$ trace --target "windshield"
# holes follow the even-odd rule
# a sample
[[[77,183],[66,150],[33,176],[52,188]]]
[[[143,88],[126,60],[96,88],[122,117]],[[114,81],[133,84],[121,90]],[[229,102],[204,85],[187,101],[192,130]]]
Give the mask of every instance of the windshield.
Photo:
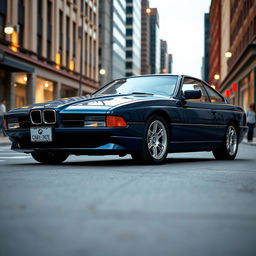
[[[111,83],[103,88],[97,91],[94,95],[98,96],[105,95],[128,94],[144,94],[159,95],[168,96],[168,97],[173,95],[178,78],[177,76],[147,76],[143,77],[135,77],[123,79],[116,80]]]

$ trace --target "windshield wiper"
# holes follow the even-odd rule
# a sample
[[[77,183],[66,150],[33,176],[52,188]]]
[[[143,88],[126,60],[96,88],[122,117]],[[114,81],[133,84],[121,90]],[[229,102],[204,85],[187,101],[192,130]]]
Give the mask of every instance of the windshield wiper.
[[[147,95],[155,95],[151,93],[137,92],[133,92],[130,94],[134,94]]]

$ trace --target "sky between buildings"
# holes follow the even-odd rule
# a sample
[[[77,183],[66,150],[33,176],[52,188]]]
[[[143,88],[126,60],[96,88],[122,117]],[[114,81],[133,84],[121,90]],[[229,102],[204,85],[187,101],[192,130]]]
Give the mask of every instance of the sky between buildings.
[[[201,78],[201,74],[202,58],[204,54],[204,13],[209,12],[209,9],[211,0],[150,0],[150,7],[154,8],[154,7],[158,8],[160,19],[160,38],[168,42],[168,51],[173,54],[174,61],[173,64],[173,74],[185,74]]]

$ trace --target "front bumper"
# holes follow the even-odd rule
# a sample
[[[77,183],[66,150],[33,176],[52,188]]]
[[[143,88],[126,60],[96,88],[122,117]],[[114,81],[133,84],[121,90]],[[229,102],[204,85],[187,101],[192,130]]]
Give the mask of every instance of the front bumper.
[[[138,125],[134,125],[123,128],[52,128],[53,142],[31,142],[30,134],[30,130],[28,129],[6,130],[7,134],[12,142],[12,150],[27,153],[31,153],[35,151],[64,151],[70,154],[83,155],[118,155],[141,151],[143,126]]]

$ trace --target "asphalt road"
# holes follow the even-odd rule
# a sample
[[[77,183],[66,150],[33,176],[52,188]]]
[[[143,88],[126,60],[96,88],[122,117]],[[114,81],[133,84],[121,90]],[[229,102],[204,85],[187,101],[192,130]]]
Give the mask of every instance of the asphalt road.
[[[70,157],[63,165],[55,166],[38,164],[27,155],[11,153],[7,147],[0,147],[0,255],[9,256],[15,255],[34,256],[64,255],[141,256],[181,255],[188,256],[217,256],[256,255],[256,146],[241,144],[237,159],[233,161],[215,161],[210,153],[170,154],[165,164],[158,166],[135,165],[130,157],[121,158],[113,157]]]

